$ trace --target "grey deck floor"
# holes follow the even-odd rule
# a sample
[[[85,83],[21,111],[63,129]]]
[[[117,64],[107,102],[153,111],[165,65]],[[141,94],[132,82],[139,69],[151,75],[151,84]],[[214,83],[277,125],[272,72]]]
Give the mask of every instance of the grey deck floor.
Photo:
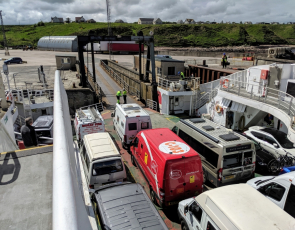
[[[52,149],[49,148],[47,152],[35,155],[26,156],[21,152],[26,152],[30,151],[34,154],[34,153],[42,151],[43,148],[37,148],[34,150],[27,150],[14,153],[2,153],[1,155],[6,154],[5,159],[0,161],[0,229],[13,229],[20,230],[24,229],[37,230],[41,230],[52,229],[52,166],[53,156]],[[22,157],[16,157],[17,155]]]

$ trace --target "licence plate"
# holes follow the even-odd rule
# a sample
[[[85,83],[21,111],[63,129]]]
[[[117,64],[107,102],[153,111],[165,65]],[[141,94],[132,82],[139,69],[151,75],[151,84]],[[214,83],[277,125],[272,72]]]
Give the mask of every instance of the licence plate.
[[[231,176],[226,176],[223,178],[228,179],[232,179],[236,176],[232,175],[229,175]]]

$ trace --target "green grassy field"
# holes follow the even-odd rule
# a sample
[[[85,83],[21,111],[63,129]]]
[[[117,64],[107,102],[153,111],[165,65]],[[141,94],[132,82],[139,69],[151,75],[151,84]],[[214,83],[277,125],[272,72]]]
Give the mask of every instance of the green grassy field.
[[[200,47],[245,45],[278,44],[282,44],[295,45],[295,25],[242,25],[238,24],[194,25],[180,25],[174,24],[152,25],[124,24],[112,24],[113,35],[136,35],[137,31],[142,30],[144,35],[148,35],[149,31],[154,31],[155,46],[181,47]],[[8,39],[8,46],[12,46],[29,45],[36,46],[39,39],[44,36],[80,35],[87,35],[90,30],[94,30],[97,35],[107,35],[107,23],[75,23],[65,24],[45,23],[44,26],[25,25],[5,26],[7,41]],[[3,45],[3,38],[1,35],[0,40],[0,44]]]

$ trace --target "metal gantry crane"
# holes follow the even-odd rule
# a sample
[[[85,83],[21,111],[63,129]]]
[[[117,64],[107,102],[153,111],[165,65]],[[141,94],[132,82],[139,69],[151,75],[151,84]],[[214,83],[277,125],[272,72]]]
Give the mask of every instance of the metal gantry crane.
[[[8,49],[6,37],[4,27],[2,15],[2,10],[0,10],[0,16],[2,29],[3,35],[4,46],[5,52],[5,56],[9,56],[10,55]]]
[[[106,0],[107,14],[108,30],[108,36],[112,36],[111,21],[111,13],[110,4],[110,0]],[[109,47],[109,59],[112,60],[112,41],[109,41],[108,45]]]

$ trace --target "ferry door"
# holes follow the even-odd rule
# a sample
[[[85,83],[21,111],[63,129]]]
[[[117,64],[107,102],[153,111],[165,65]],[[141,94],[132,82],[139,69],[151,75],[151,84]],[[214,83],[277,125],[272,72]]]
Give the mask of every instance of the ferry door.
[[[174,96],[169,96],[169,115],[175,114],[174,113]]]

